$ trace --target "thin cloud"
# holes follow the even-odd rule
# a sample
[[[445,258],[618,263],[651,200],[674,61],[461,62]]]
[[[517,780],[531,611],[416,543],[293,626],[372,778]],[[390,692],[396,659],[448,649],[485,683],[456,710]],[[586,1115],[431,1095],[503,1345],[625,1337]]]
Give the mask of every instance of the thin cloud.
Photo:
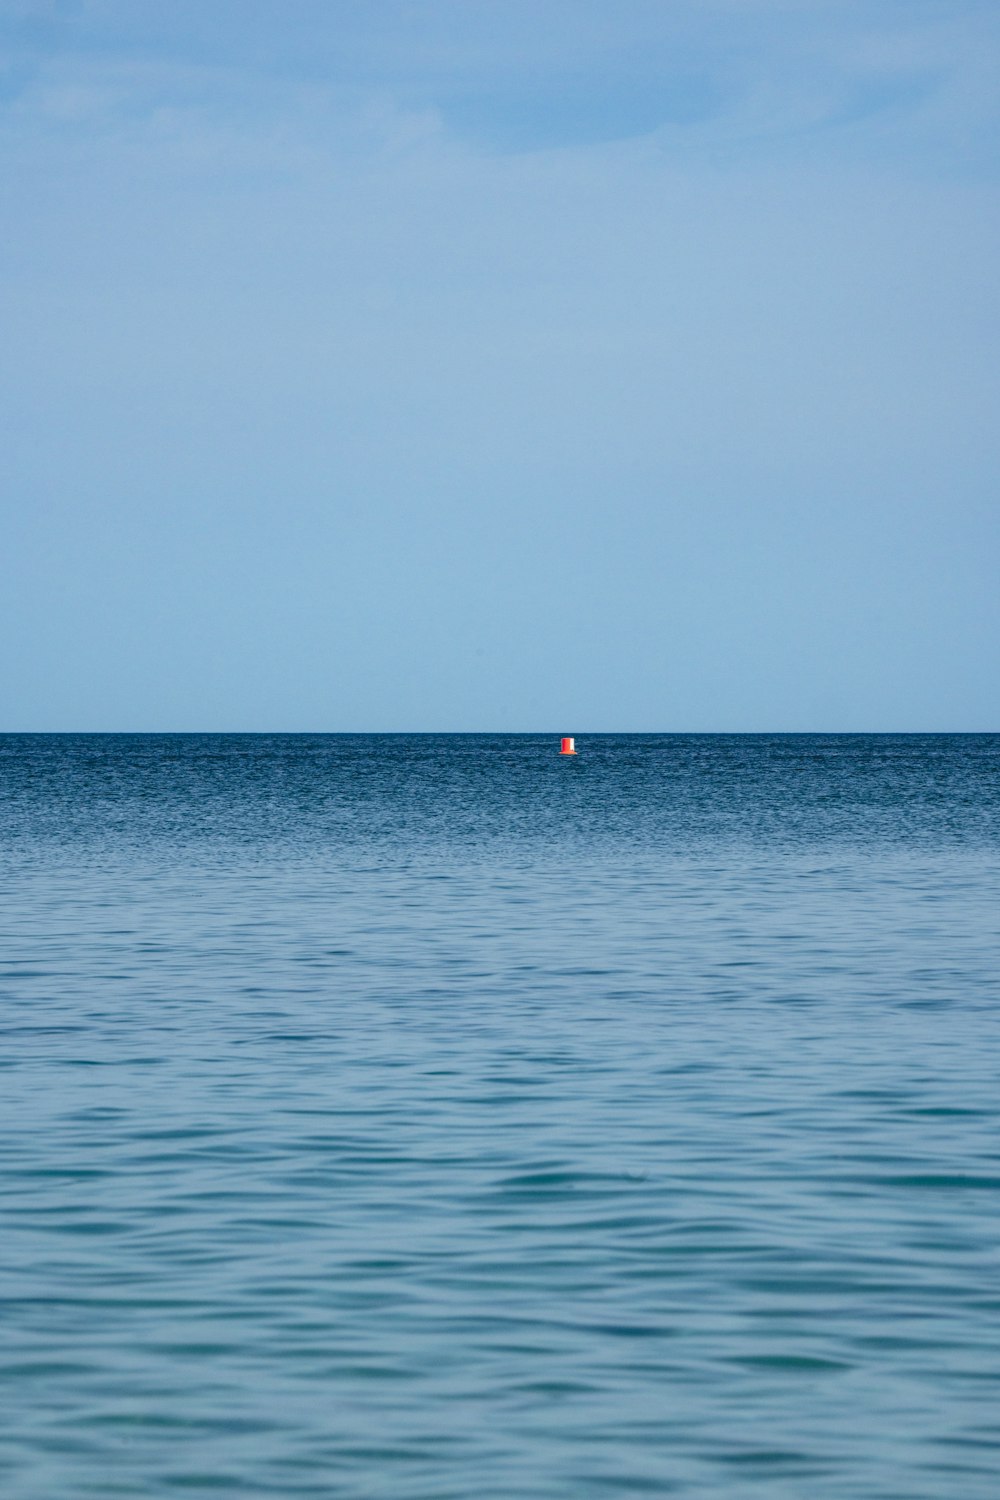
[[[1000,44],[997,10],[972,3],[944,5],[722,3],[688,6],[582,3],[464,5],[445,0],[415,8],[395,1],[374,6],[304,3],[295,7],[175,4],[165,11],[114,0],[92,0],[80,6],[44,7],[30,26],[24,13],[1,31],[7,60],[7,104],[15,99],[79,119],[93,73],[118,77],[117,93],[102,104],[126,117],[170,106],[243,119],[304,107],[322,95],[332,116],[387,100],[408,117],[440,120],[447,132],[484,150],[530,150],[587,145],[662,132],[694,150],[720,136],[752,153],[822,134],[839,139],[844,153],[877,152],[883,139],[898,155],[910,131],[914,156],[925,154],[930,131],[938,130],[937,154],[987,160],[999,112],[989,82]],[[60,107],[53,98],[53,73],[66,97]],[[857,126],[872,129],[859,143]]]

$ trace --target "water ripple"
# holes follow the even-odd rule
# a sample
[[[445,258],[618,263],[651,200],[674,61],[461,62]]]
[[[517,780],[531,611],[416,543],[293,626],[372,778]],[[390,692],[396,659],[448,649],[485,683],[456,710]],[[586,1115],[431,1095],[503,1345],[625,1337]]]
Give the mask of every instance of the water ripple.
[[[604,737],[562,765],[547,738],[9,737],[0,740],[0,964],[2,1227],[0,1266],[0,1486],[14,1500],[144,1495],[559,1500],[635,1495],[833,1500],[994,1500],[1000,1468],[1000,1111],[999,995],[1000,741],[995,737]]]

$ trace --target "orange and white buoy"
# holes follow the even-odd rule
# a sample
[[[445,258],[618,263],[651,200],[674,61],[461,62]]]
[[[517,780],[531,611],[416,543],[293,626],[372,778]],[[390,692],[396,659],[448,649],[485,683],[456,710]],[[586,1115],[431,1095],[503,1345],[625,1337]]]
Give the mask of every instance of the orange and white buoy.
[[[562,737],[561,742],[561,755],[572,755],[576,754],[575,747],[574,737]]]

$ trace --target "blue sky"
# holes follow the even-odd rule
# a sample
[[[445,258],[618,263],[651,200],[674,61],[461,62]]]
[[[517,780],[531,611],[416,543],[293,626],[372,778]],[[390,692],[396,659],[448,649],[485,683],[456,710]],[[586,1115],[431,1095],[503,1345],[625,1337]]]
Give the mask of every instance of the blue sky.
[[[1000,729],[997,357],[1000,6],[968,1],[538,0],[326,0],[0,0],[0,727],[10,729]]]

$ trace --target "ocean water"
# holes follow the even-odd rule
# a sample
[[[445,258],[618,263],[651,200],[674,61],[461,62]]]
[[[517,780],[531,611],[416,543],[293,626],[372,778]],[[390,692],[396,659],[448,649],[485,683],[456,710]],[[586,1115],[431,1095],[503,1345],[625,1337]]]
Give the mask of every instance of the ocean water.
[[[251,1496],[410,1500],[582,1500],[626,1496],[993,1500],[1000,1494],[1000,736],[579,736],[576,759],[559,757],[557,736],[177,736],[0,737],[0,1493],[8,1500]]]

